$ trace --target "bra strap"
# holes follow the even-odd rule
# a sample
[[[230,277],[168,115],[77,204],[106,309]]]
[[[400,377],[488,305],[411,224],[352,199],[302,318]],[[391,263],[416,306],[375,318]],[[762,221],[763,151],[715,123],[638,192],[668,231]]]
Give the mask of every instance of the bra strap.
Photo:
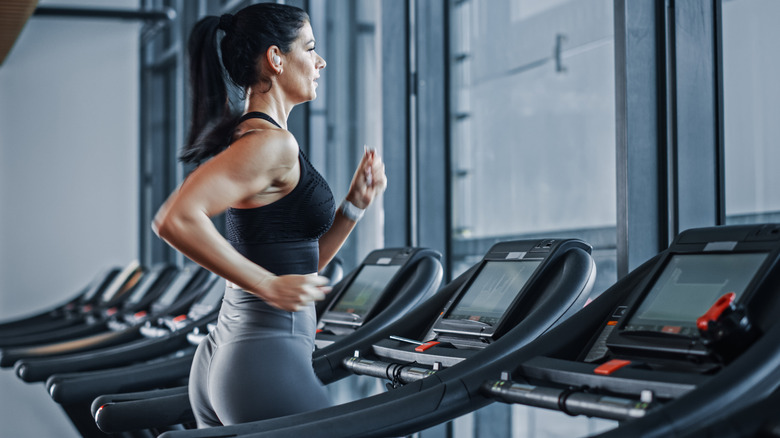
[[[265,113],[256,111],[254,112],[250,112],[244,115],[239,119],[238,124],[242,123],[246,120],[254,118],[258,118],[263,119],[271,123],[281,129],[283,129],[272,117]]]

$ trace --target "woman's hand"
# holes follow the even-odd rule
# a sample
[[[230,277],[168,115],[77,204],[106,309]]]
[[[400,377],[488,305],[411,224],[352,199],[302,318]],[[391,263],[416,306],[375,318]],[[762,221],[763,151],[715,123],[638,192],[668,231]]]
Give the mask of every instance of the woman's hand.
[[[354,175],[348,192],[347,199],[358,208],[365,209],[372,203],[376,196],[384,192],[387,185],[387,178],[385,174],[385,167],[381,158],[374,149],[369,149],[366,147],[361,161]]]
[[[331,291],[331,287],[327,285],[329,280],[316,274],[308,275],[284,275],[280,276],[270,275],[259,282],[250,292],[260,297],[270,305],[285,311],[298,311],[310,303],[324,299],[326,294]]]

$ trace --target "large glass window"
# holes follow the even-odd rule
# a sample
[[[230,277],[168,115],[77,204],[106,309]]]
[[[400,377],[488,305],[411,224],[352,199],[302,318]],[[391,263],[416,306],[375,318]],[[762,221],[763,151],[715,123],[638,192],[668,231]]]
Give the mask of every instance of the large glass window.
[[[742,223],[780,221],[780,172],[776,171],[780,159],[780,147],[776,144],[780,135],[780,84],[775,75],[780,66],[780,55],[774,45],[780,37],[780,31],[775,22],[780,13],[780,2],[773,0],[731,0],[722,2],[722,24],[724,132],[726,209],[727,223]]]
[[[609,0],[566,1],[518,0],[497,2],[486,0],[462,0],[450,2],[452,208],[453,274],[466,270],[494,241],[546,235],[581,237],[595,246],[600,260],[599,287],[605,288],[616,280],[614,265],[616,216],[614,45],[613,2]]]
[[[616,282],[616,158],[614,33],[613,0],[514,0],[508,1],[476,0],[455,0],[449,1],[451,184],[452,207],[451,258],[453,277],[471,266],[497,241],[541,237],[579,237],[593,245],[598,271],[596,289],[600,292]],[[583,436],[614,426],[614,422],[567,417],[563,414],[526,407],[495,404],[455,420],[451,426],[458,436]]]

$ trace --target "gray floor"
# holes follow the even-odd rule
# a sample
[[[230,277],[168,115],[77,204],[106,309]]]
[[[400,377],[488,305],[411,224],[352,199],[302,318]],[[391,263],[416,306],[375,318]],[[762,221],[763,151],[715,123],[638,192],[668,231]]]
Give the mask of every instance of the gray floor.
[[[1,369],[0,374],[0,437],[5,438],[47,437],[56,438],[67,438],[80,436],[58,405],[49,397],[42,383],[29,384],[24,382],[15,376],[12,369]]]
[[[80,435],[59,406],[48,396],[43,383],[26,383],[15,375],[13,368],[0,369],[0,438],[25,438],[29,437],[54,438],[64,438],[79,437]],[[36,314],[41,310],[48,308],[70,296],[75,296],[75,292],[38,294],[27,292],[25,293],[8,293],[0,294],[0,321],[9,321],[25,316]],[[76,292],[77,286],[69,289]],[[47,295],[57,295],[53,298]]]

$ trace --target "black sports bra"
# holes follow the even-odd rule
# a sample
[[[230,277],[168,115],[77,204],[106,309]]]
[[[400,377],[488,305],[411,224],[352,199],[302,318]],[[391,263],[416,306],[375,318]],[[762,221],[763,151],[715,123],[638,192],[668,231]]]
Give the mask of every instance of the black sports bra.
[[[335,215],[335,202],[331,191],[327,183],[311,164],[303,152],[299,150],[300,176],[299,182],[291,192],[282,198],[268,205],[246,209],[229,208],[226,213],[226,238],[240,253],[259,265],[278,275],[293,274],[306,274],[316,272],[318,267],[319,239],[331,226]],[[251,112],[240,118],[239,123],[250,118],[262,118],[279,127],[278,123],[265,113]]]

